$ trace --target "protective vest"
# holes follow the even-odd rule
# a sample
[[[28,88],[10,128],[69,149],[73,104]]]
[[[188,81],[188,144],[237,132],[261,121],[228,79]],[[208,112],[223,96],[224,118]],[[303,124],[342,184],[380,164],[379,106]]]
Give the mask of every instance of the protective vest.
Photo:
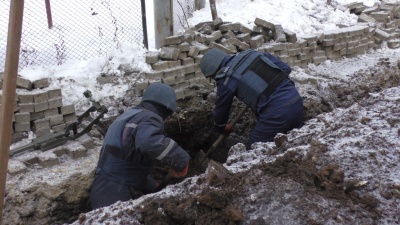
[[[217,79],[225,77],[229,78],[232,77],[238,80],[237,93],[238,98],[254,111],[256,111],[258,100],[261,95],[264,95],[268,97],[281,81],[288,77],[288,74],[284,72],[264,54],[253,50],[248,50],[238,54],[221,69],[217,73],[216,77]]]
[[[122,140],[122,133],[129,120],[138,113],[142,111],[142,109],[131,109],[120,116],[111,124],[107,131],[99,160],[98,167],[95,173],[106,177],[109,180],[121,184],[130,186],[139,189],[145,185],[147,176],[151,168],[149,165],[138,163],[134,161],[123,159],[121,155],[121,150],[123,145]]]

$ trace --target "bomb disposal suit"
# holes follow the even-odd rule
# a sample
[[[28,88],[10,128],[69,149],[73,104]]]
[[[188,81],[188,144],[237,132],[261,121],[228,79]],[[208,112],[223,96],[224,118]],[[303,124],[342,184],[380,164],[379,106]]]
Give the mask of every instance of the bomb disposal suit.
[[[189,159],[189,155],[173,140],[164,135],[164,119],[175,110],[176,106],[175,99],[175,91],[166,88],[167,94],[173,93],[171,100],[163,91],[166,87],[162,84],[157,84],[148,88],[145,93],[139,106],[127,111],[117,118],[110,126],[107,131],[101,151],[96,173],[91,192],[91,200],[92,208],[94,209],[110,205],[118,201],[124,201],[137,198],[144,194],[154,192],[156,187],[156,182],[149,176],[154,160],[158,160],[163,164],[176,171],[181,171],[188,167]]]
[[[249,149],[254,142],[265,142],[272,141],[277,133],[286,133],[294,128],[300,128],[303,123],[303,105],[301,97],[298,92],[293,81],[288,77],[291,72],[291,68],[285,63],[267,52],[262,53],[252,50],[248,50],[233,56],[225,55],[220,52],[216,52],[217,58],[223,58],[216,73],[214,74],[217,85],[217,99],[215,104],[214,119],[216,127],[219,132],[223,132],[225,126],[228,120],[232,103],[235,96],[249,107],[256,114],[257,122],[251,133],[246,147]],[[210,51],[219,51],[215,49],[209,51],[211,55],[216,53]],[[211,60],[206,58],[204,64]],[[215,63],[219,60],[213,60]],[[210,74],[205,74],[206,77]],[[207,71],[207,68],[203,71]]]

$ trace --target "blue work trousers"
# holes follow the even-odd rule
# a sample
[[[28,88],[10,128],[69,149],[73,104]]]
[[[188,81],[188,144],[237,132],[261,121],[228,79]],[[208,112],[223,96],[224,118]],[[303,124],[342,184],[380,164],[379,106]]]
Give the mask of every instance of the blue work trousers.
[[[303,124],[303,105],[301,97],[298,94],[289,99],[285,102],[279,101],[273,102],[275,101],[270,102],[268,106],[264,109],[257,119],[256,125],[251,132],[246,148],[251,150],[251,145],[256,142],[269,142],[274,141],[275,134],[281,133],[285,134],[291,130],[295,128],[300,128]]]

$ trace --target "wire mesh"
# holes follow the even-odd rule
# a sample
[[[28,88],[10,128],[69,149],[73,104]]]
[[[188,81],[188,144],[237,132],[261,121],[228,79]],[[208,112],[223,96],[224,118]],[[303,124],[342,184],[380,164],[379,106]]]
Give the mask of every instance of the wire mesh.
[[[174,34],[176,34],[185,30],[189,28],[188,19],[192,17],[193,17],[193,13],[195,10],[195,0],[173,0],[173,28]]]
[[[124,43],[135,43],[140,46],[144,46],[144,42],[142,20],[141,1],[111,0],[94,0],[88,1],[70,0],[66,1],[60,0],[40,0],[42,1],[27,0],[24,4],[24,11],[19,69],[23,68],[29,65],[38,65],[42,66],[59,65],[66,63],[67,61],[82,60],[98,56],[103,56],[112,49],[118,48]],[[1,16],[0,25],[2,28],[0,38],[0,71],[4,70],[7,40],[7,31],[9,19],[10,0],[0,0],[0,12]],[[51,15],[46,9],[46,2],[50,3]],[[48,18],[51,18],[53,26],[49,30],[49,23]]]

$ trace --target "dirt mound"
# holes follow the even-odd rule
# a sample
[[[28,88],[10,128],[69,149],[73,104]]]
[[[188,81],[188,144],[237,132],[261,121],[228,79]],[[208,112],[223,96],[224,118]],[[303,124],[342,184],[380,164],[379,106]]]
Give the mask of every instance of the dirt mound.
[[[321,114],[317,118],[309,120],[305,126],[286,135],[278,135],[274,143],[256,143],[252,150],[246,151],[243,144],[237,144],[231,148],[227,162],[223,166],[211,161],[205,174],[187,179],[160,192],[135,201],[120,202],[110,207],[83,214],[75,224],[89,224],[100,221],[112,224],[126,223],[135,224],[308,224],[398,224],[400,220],[398,204],[400,203],[399,160],[400,112],[398,106],[400,99],[400,87],[394,87],[375,94],[371,93],[364,99],[346,109],[339,108],[329,113]]]

